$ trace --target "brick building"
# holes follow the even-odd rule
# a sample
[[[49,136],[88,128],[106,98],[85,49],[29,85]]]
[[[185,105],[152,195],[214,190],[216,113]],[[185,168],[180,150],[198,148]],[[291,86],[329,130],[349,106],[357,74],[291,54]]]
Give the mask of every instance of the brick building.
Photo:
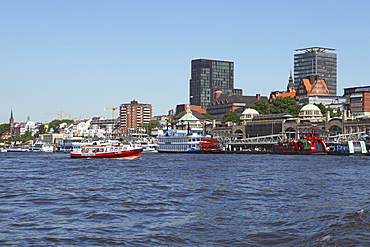
[[[344,96],[348,97],[349,99],[349,110],[351,111],[352,115],[362,115],[369,116],[370,114],[370,86],[366,86],[362,87],[358,87],[346,88],[344,90]]]
[[[133,100],[129,103],[128,103],[120,105],[120,116],[119,114],[120,127],[123,128],[133,130],[137,130],[144,124],[145,124],[149,123],[152,119],[152,107],[150,104],[146,104],[140,103],[135,100]]]

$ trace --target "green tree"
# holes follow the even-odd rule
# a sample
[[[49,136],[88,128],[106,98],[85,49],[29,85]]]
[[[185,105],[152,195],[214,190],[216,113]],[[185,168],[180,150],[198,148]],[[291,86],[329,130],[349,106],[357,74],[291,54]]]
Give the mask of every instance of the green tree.
[[[30,130],[28,130],[25,132],[26,133],[22,135],[21,138],[29,139],[33,139],[33,138],[32,134]]]
[[[0,134],[3,134],[5,132],[10,132],[10,124],[8,123],[6,124],[1,124],[0,127]]]
[[[313,104],[316,105],[320,110],[323,116],[325,116],[328,110],[322,103],[316,104],[317,103]]]
[[[339,117],[343,114],[342,113],[340,109],[341,108],[334,109],[330,108],[326,109],[330,112],[330,116],[331,118],[335,117]]]
[[[268,101],[264,100],[260,100],[256,101],[252,107],[253,109],[257,110],[260,114],[265,115],[269,113],[268,111],[269,109],[270,103],[269,105]]]
[[[46,134],[48,130],[48,129],[47,125],[41,124],[38,126],[39,130],[39,134]]]
[[[208,120],[214,120],[213,116],[207,113],[203,114],[202,115]]]
[[[271,104],[269,108],[269,112],[272,114],[286,113],[293,114],[298,114],[302,106],[298,104],[297,103],[295,99],[291,97],[278,97],[274,99],[273,99]]]
[[[152,120],[148,123],[143,124],[142,128],[143,127],[145,129],[147,134],[150,135],[151,135],[151,133],[152,129],[153,129],[160,126],[160,122],[156,120]]]
[[[54,132],[55,133],[59,133],[59,128],[61,127],[59,127],[61,123],[73,123],[73,120],[69,119],[59,120],[55,119],[57,120],[54,120],[49,123],[49,127],[52,128],[53,128]]]
[[[229,112],[225,113],[221,120],[222,123],[225,123],[230,122],[239,124],[240,120],[239,115],[235,112]]]

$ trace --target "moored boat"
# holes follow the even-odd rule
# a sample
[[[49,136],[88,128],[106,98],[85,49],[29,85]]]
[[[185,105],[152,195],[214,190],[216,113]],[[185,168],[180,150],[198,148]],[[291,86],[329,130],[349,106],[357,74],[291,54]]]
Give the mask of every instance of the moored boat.
[[[60,149],[61,152],[71,152],[71,151],[74,147],[74,145],[86,142],[87,140],[85,138],[81,137],[69,137],[67,138],[63,138],[63,140]]]
[[[329,150],[328,146],[320,136],[320,133],[319,133],[314,130],[310,132],[302,134],[301,139],[297,141],[284,142],[280,142],[275,145],[274,147],[274,151],[275,153],[284,154],[327,154]]]
[[[35,144],[30,147],[30,152],[53,152],[54,150],[54,146],[50,144],[38,143]]]
[[[104,142],[106,143],[101,143],[94,145],[90,145],[80,146],[73,149],[70,154],[70,158],[129,158],[134,159],[139,158],[141,153],[143,149],[139,146],[134,144],[135,145],[129,144],[124,144],[117,142]]]
[[[28,152],[30,151],[28,147],[13,146],[9,148],[8,147],[7,152]]]
[[[185,130],[170,129],[164,131],[164,135],[157,137],[158,148],[158,152],[163,153],[211,153],[223,151],[217,138],[211,138],[210,136],[200,135],[198,133]]]
[[[365,141],[346,141],[348,142],[340,143],[333,143],[333,144],[329,146],[329,154],[345,155],[358,154],[367,154],[366,144]]]
[[[201,151],[201,152],[206,153],[218,152],[222,151],[221,145],[218,139],[216,138],[202,138],[200,141],[199,147]]]
[[[156,144],[145,144],[140,146],[143,148],[143,153],[157,153],[158,151],[158,145]]]

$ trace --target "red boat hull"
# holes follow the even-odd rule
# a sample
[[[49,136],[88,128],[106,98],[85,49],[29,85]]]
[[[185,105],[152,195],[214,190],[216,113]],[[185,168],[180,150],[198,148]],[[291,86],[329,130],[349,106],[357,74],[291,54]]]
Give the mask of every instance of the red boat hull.
[[[142,151],[142,149],[133,149],[135,150],[123,151],[119,152],[115,152],[99,153],[100,152],[94,153],[71,153],[70,156],[72,158],[121,158],[134,159],[139,158]]]

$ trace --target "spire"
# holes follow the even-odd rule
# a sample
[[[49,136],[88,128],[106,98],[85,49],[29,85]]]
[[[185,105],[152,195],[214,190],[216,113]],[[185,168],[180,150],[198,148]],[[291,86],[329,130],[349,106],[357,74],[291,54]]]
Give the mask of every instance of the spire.
[[[287,92],[295,92],[294,84],[292,76],[292,72],[290,69],[290,73],[289,80],[287,88]]]
[[[11,109],[11,113],[9,121],[10,124],[14,123],[13,112]]]
[[[186,112],[188,113],[192,113],[191,109],[190,108],[190,104],[188,104],[187,107]]]

